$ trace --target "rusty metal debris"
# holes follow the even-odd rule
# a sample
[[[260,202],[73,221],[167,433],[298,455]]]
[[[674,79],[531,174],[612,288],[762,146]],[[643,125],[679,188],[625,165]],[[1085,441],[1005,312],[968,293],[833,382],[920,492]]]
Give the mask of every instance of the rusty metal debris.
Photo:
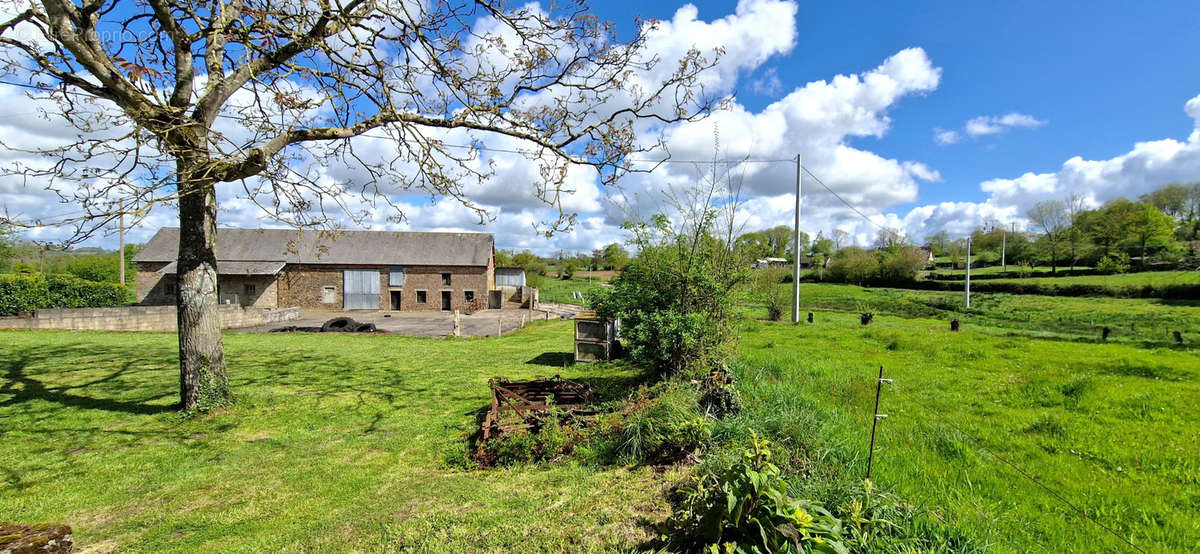
[[[511,381],[503,379],[490,379],[491,405],[481,426],[483,441],[519,430],[536,430],[544,419],[556,410],[563,415],[576,418],[590,417],[596,414],[592,404],[594,392],[591,386],[561,378],[557,374],[553,378],[527,381]]]

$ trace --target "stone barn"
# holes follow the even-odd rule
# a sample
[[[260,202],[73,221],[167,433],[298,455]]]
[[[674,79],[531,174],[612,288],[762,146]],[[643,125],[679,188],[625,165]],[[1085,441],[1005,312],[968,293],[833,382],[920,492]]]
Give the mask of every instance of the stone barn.
[[[495,289],[493,235],[482,233],[406,232],[378,231],[327,231],[280,229],[243,229],[221,228],[217,235],[218,296],[220,303],[265,308],[288,307],[335,310],[388,310],[399,311],[476,310],[486,308],[491,291]],[[133,259],[138,265],[137,290],[139,305],[173,305],[176,301],[176,261],[179,237],[178,228],[162,228]]]

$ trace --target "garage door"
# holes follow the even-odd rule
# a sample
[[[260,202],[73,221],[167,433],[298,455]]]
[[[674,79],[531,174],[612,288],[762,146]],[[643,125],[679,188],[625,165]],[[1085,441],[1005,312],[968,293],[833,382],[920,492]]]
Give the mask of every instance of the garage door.
[[[367,309],[376,311],[379,307],[380,293],[380,275],[379,271],[344,270],[344,289],[343,293],[344,303],[344,309],[349,310]]]

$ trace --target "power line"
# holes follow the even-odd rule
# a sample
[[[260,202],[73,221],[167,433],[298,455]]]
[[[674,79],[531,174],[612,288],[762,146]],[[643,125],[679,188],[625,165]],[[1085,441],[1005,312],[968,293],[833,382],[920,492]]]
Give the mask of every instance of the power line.
[[[806,167],[802,167],[803,171],[811,177],[826,190],[854,212],[880,230],[887,232],[891,231],[883,227],[876,223],[870,218],[828,186],[819,178]]]

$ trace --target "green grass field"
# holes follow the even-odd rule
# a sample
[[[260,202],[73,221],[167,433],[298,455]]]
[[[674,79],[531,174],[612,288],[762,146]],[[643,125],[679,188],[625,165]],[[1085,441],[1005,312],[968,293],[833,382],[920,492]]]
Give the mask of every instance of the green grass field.
[[[83,551],[347,551],[538,552],[635,550],[656,534],[648,525],[666,516],[669,488],[684,481],[689,468],[587,467],[571,463],[478,470],[463,463],[468,438],[487,399],[486,380],[494,376],[521,378],[559,373],[573,336],[569,321],[540,322],[502,338],[422,339],[393,336],[225,334],[232,384],[240,402],[230,411],[185,420],[171,411],[178,385],[174,334],[0,331],[0,378],[0,519],[71,523]],[[934,513],[983,552],[1118,552],[1124,546],[986,452],[986,448],[1014,463],[1148,552],[1191,552],[1200,548],[1200,409],[1194,403],[1200,390],[1197,305],[1146,300],[977,295],[971,312],[954,312],[959,294],[807,284],[801,286],[804,310],[817,312],[814,325],[760,322],[766,312],[747,299],[748,318],[739,325],[741,361],[734,366],[745,411],[717,424],[708,461],[737,453],[752,428],[779,443],[779,457],[797,494],[835,503],[838,489],[863,478],[876,372],[881,365],[895,382],[884,390],[873,481]],[[616,364],[571,366],[564,373],[617,394],[639,378],[633,369]],[[1137,332],[1120,331],[1102,345],[1087,318],[1134,323]],[[1175,325],[1189,329],[1185,346],[1176,348],[1160,331]],[[872,326],[860,326],[855,312],[866,307],[877,314]],[[963,332],[949,333],[947,319],[962,318]]]
[[[1006,271],[1016,271],[1019,267],[1015,264],[1008,264],[1006,270],[1006,266],[998,265],[985,267],[975,268],[971,270],[973,276],[978,275],[988,275],[1004,273]],[[1031,266],[1033,276],[1051,275],[1051,266]],[[941,275],[956,275],[961,277],[965,277],[965,269],[939,269],[935,272]],[[1077,265],[1074,269],[1091,269],[1087,266]],[[1059,266],[1058,270],[1066,270],[1070,266]]]
[[[571,350],[571,324],[550,321],[498,339],[421,339],[392,336],[286,335],[225,334],[232,384],[240,402],[232,411],[183,421],[170,409],[179,391],[175,334],[145,333],[0,332],[5,347],[0,353],[0,520],[64,522],[74,526],[76,543],[85,551],[204,552],[324,551],[515,552],[607,551],[634,547],[651,536],[642,523],[665,516],[664,486],[673,479],[648,468],[618,468],[600,471],[572,465],[469,471],[450,460],[462,460],[479,409],[487,404],[487,379],[498,375],[520,378],[559,373],[558,356],[537,356]],[[569,375],[604,383],[626,379],[632,372],[618,367],[578,366]]]
[[[999,552],[1092,552],[1125,550],[1125,546],[987,453],[984,447],[1009,460],[1149,552],[1193,552],[1200,547],[1200,524],[1195,516],[1200,498],[1200,413],[1194,402],[1200,392],[1200,357],[1195,349],[1143,348],[1129,344],[1096,344],[1058,339],[1031,339],[994,328],[971,328],[951,334],[942,320],[881,317],[868,327],[860,326],[854,314],[821,312],[815,325],[749,322],[741,328],[743,360],[741,386],[749,410],[735,426],[756,426],[808,453],[807,472],[839,478],[860,478],[865,471],[875,378],[880,365],[895,382],[885,386],[880,411],[890,416],[881,422],[873,478],[881,485],[933,510]]]
[[[546,302],[584,304],[584,300],[574,299],[572,292],[580,292],[586,296],[590,291],[601,286],[602,280],[594,277],[589,280],[587,277],[574,277],[568,280],[556,278],[551,274],[543,278],[539,285],[539,300]]]
[[[948,321],[957,317],[966,325],[976,324],[1024,332],[1031,336],[1098,340],[1104,326],[1112,328],[1110,341],[1139,343],[1144,346],[1166,346],[1172,343],[1171,331],[1180,330],[1194,342],[1200,340],[1200,300],[1135,299],[972,293],[972,308],[964,309],[964,295],[960,292],[942,292],[879,288],[867,288],[850,285],[802,283],[801,288],[802,304],[807,308],[860,312],[865,311],[909,317],[938,318]],[[781,290],[789,294],[791,285],[780,285]],[[753,305],[754,299],[746,297],[746,304]]]
[[[1023,279],[1012,278],[992,279],[979,282],[996,283],[1022,283],[1066,285],[1098,285],[1116,287],[1139,287],[1149,285],[1156,286],[1200,284],[1200,272],[1194,271],[1165,271],[1163,272],[1147,272],[1105,275],[1054,277],[1031,277]]]

